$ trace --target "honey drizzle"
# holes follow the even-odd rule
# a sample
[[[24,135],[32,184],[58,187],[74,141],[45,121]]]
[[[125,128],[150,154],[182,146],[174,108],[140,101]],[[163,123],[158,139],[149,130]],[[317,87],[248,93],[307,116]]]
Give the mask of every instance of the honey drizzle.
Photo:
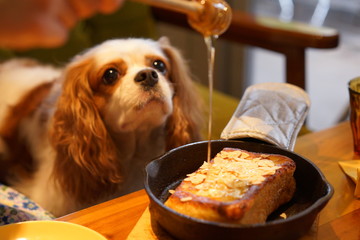
[[[211,138],[212,132],[212,122],[213,116],[212,118],[213,112],[213,92],[214,72],[215,51],[214,43],[217,36],[205,36],[204,39],[207,48],[208,66],[208,79],[209,97],[208,102],[209,100],[209,107],[208,112],[209,110],[208,117],[208,137],[207,158],[207,162],[210,162],[211,158],[211,144],[212,136]]]
[[[213,92],[215,51],[214,42],[219,36],[227,30],[231,22],[232,16],[232,12],[230,7],[225,0],[192,0],[198,2],[203,6],[202,11],[191,14],[188,15],[188,21],[192,28],[202,34],[207,48],[208,56],[208,74],[209,102],[208,137],[207,162],[210,162],[211,158],[211,144],[212,124]]]

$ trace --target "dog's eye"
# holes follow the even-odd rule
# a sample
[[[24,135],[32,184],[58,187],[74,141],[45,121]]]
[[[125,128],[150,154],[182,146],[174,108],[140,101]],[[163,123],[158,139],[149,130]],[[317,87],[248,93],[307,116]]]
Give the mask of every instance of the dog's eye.
[[[120,75],[117,69],[113,68],[110,68],[106,70],[103,75],[102,80],[104,84],[110,85],[115,83],[118,79]]]
[[[160,60],[155,60],[153,63],[153,67],[161,72],[161,73],[166,74],[167,68],[166,70],[166,66],[164,62]]]

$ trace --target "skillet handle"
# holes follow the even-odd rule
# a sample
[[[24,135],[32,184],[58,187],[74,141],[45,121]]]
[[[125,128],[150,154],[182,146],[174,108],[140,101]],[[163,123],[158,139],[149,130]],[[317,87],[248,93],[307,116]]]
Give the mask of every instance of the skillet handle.
[[[275,145],[291,151],[293,150],[298,133],[303,125],[310,107],[310,100],[308,94],[302,89],[294,85],[283,83],[262,83],[251,86],[247,88],[239,104],[232,117],[224,129],[221,135],[221,139],[242,139],[246,138],[255,139]]]

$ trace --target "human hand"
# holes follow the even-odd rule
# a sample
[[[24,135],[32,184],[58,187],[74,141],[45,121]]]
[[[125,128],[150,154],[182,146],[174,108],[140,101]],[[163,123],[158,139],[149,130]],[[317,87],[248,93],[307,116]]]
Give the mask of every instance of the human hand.
[[[0,0],[0,47],[22,50],[39,47],[46,48],[61,46],[67,40],[69,31],[79,20],[90,17],[98,13],[108,14],[113,12],[121,6],[124,0]]]

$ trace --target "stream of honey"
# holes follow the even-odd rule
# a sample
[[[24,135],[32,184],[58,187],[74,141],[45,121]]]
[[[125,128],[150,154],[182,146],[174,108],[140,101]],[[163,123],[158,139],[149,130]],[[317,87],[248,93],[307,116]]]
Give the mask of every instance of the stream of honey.
[[[213,104],[213,93],[214,73],[215,52],[214,42],[216,38],[217,37],[208,36],[203,38],[205,39],[204,40],[207,48],[208,68],[208,79],[209,97],[208,102],[209,100],[209,107],[208,112],[209,110],[208,117],[208,138],[207,157],[207,162],[210,162],[211,158],[211,143],[212,137],[211,139],[212,134]]]
[[[207,48],[208,70],[209,105],[208,126],[208,140],[207,157],[207,161],[210,162],[211,158],[211,143],[213,112],[213,94],[214,74],[215,52],[214,42],[217,37],[227,30],[231,22],[232,16],[231,8],[229,6],[224,0],[195,0],[203,4],[203,10],[201,13],[193,15],[189,15],[188,21],[193,28],[199,32],[204,36],[204,40]]]

